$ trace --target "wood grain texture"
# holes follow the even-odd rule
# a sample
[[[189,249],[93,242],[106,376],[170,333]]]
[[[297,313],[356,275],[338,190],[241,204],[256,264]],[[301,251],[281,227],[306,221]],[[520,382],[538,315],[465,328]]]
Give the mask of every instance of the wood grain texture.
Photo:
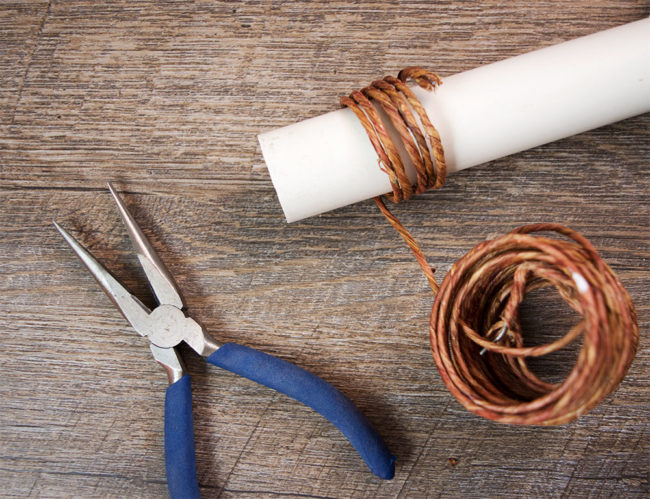
[[[650,322],[650,170],[650,116],[642,116],[454,174],[442,190],[421,195],[395,209],[442,275],[475,244],[525,223],[550,221],[567,224],[587,236],[622,280],[637,305],[641,337],[638,355],[620,388],[593,411],[567,426],[549,428],[505,426],[485,421],[465,411],[446,390],[434,366],[428,346],[428,317],[433,297],[411,254],[369,201],[290,225],[285,224],[256,140],[257,134],[335,109],[340,95],[407,65],[424,65],[444,76],[650,15],[648,1],[410,2],[213,2],[81,2],[0,2],[0,304],[5,314],[0,353],[0,484],[6,497],[164,497],[166,493],[162,437],[165,375],[51,226],[52,218],[64,224],[139,295],[149,296],[104,181],[112,178],[181,286],[192,315],[221,341],[237,341],[293,361],[328,380],[361,406],[399,458],[394,481],[378,481],[334,427],[295,401],[208,365],[185,350],[193,382],[198,468],[203,497],[257,496],[356,497],[502,497],[540,496],[647,497],[650,463],[650,350],[647,333]],[[524,318],[534,341],[557,337],[574,320],[555,296],[541,294],[526,302]],[[575,349],[537,364],[541,374],[558,380],[568,371]]]

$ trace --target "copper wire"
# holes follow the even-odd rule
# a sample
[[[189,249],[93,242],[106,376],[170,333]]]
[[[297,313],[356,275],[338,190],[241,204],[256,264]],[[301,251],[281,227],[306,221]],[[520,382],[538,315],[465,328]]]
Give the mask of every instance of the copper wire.
[[[479,244],[455,263],[440,285],[417,242],[385,205],[380,196],[374,199],[383,214],[412,250],[435,295],[430,322],[430,342],[435,363],[446,386],[467,409],[487,419],[516,424],[556,425],[569,422],[592,408],[616,388],[628,370],[636,351],[639,335],[636,313],[631,298],[617,277],[589,242],[577,232],[558,224],[539,224],[524,226],[496,239]],[[351,108],[363,125],[378,156],[381,169],[387,173],[392,189],[388,199],[398,202],[429,189],[442,187],[446,174],[443,148],[439,136],[422,106],[405,82],[410,79],[430,91],[442,83],[438,76],[421,68],[409,67],[400,72],[397,79],[389,76],[341,100],[341,105]],[[548,286],[555,287],[563,299],[583,318],[563,337],[545,345],[525,346],[518,313],[519,306],[528,292]],[[525,358],[546,355],[564,347],[580,337],[582,345],[576,364],[563,382],[554,384],[543,381],[528,368]],[[388,117],[416,171],[414,183],[409,178],[402,159],[377,110],[381,109]],[[538,232],[553,232],[563,238],[532,235]]]

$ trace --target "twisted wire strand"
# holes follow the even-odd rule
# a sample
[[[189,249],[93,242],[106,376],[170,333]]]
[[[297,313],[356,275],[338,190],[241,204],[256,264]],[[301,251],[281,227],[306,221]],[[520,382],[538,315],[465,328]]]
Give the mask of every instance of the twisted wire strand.
[[[425,110],[413,92],[405,83],[410,78],[423,88],[432,90],[442,83],[436,74],[417,67],[408,67],[399,72],[398,79],[390,76],[374,82],[360,91],[353,91],[349,97],[341,97],[341,106],[350,108],[358,118],[366,131],[379,159],[381,169],[388,175],[393,193],[386,195],[391,201],[396,202],[409,199],[414,193],[421,193],[429,189],[442,187],[446,177],[446,167],[443,149],[439,134],[429,119]],[[399,153],[372,101],[388,116],[415,168],[416,182],[411,182]],[[423,127],[420,127],[411,109],[415,112]],[[427,146],[427,138],[431,146]]]
[[[434,277],[434,271],[414,238],[386,206],[381,197],[375,197],[376,205],[413,252],[435,295],[430,322],[430,342],[435,363],[450,392],[469,410],[488,419],[515,424],[557,425],[569,422],[592,408],[616,388],[627,372],[635,354],[639,337],[636,313],[631,298],[617,277],[589,242],[577,232],[558,224],[538,224],[523,226],[499,238],[479,244],[457,262],[439,286]],[[439,135],[421,104],[405,82],[410,79],[430,91],[442,83],[436,74],[417,67],[409,67],[400,72],[397,79],[389,76],[341,99],[341,105],[349,107],[360,120],[378,156],[380,168],[389,176],[392,192],[385,196],[395,203],[408,199],[414,194],[441,187],[446,177],[444,152]],[[544,345],[525,347],[518,314],[519,306],[528,292],[548,286],[554,286],[561,296],[583,319],[559,339]],[[575,365],[563,383],[552,384],[539,379],[527,366],[525,358],[542,356],[563,348],[582,336],[583,344]],[[415,182],[410,180],[399,152],[384,125],[377,108],[387,115],[415,169]],[[565,239],[532,235],[538,232],[553,232]]]

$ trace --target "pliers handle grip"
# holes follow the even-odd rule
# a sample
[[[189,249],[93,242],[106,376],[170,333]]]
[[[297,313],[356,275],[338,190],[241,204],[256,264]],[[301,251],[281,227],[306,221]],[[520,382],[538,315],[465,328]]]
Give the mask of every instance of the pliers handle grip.
[[[327,382],[310,372],[293,364],[257,350],[234,343],[226,343],[205,360],[210,363],[280,392],[310,407],[335,425],[351,443],[374,474],[383,479],[391,479],[394,475],[394,458],[378,433],[367,419],[351,400]],[[196,473],[193,434],[191,388],[188,374],[169,386],[166,393],[165,408],[165,450],[168,485],[171,498],[200,497]]]

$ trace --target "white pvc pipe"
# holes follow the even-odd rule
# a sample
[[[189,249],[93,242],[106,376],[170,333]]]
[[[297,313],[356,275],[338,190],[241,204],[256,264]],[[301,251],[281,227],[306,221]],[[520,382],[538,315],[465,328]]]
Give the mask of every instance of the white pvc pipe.
[[[413,88],[440,134],[450,173],[556,140],[650,111],[650,18],[648,18],[447,77],[434,93],[417,87]],[[361,124],[349,108],[333,112],[259,135],[259,142],[287,221],[291,222],[392,191],[388,176],[379,169],[377,157]]]

